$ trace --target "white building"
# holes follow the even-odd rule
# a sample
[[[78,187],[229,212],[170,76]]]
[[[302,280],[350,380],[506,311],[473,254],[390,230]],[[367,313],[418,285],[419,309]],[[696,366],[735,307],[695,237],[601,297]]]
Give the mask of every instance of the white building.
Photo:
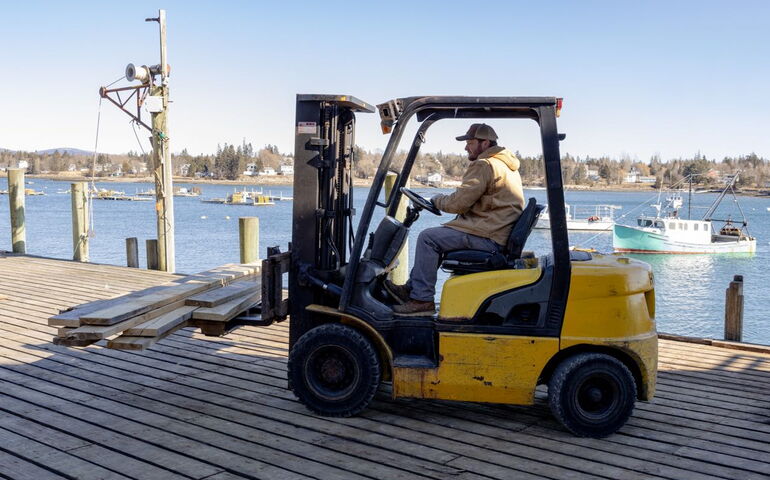
[[[427,181],[428,185],[434,186],[438,186],[441,185],[442,181],[443,178],[441,174],[437,172],[436,172],[429,174],[427,177]]]
[[[259,172],[255,163],[250,163],[246,165],[246,169],[243,173],[243,175],[248,176],[254,176],[259,175]]]
[[[282,175],[292,175],[294,174],[294,170],[293,165],[281,165],[279,174]]]
[[[637,183],[639,180],[640,173],[636,167],[631,167],[630,171],[626,176],[624,180],[624,183]]]
[[[29,167],[29,162],[25,160],[19,160],[18,163],[17,168],[24,169],[28,169]]]
[[[267,167],[258,173],[259,176],[272,176],[276,175],[276,171],[272,168],[271,167]]]

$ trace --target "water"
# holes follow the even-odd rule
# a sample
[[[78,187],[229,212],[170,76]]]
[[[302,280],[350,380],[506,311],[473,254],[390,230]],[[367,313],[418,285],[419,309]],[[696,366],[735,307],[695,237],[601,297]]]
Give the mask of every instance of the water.
[[[735,274],[744,275],[744,341],[770,345],[770,324],[764,310],[770,281],[770,198],[741,197],[740,204],[749,221],[750,233],[757,238],[757,252],[753,255],[659,255],[647,254],[629,255],[651,264],[655,274],[656,284],[658,329],[663,332],[721,339],[723,332],[725,290]],[[267,246],[280,245],[284,250],[290,239],[292,201],[276,202],[275,206],[237,206],[201,203],[200,198],[226,197],[235,187],[223,185],[203,185],[201,197],[175,197],[176,247],[177,272],[191,273],[239,261],[238,216],[256,216],[260,217],[260,255],[265,256]],[[138,237],[140,242],[140,264],[145,265],[144,240],[156,237],[154,202],[93,201],[94,236],[90,246],[91,262],[125,265],[125,237]],[[70,194],[56,193],[69,188],[69,183],[29,178],[34,183],[27,187],[45,191],[47,196],[26,197],[27,253],[56,258],[72,258]],[[633,224],[642,204],[653,204],[656,196],[651,192],[604,192],[568,191],[565,195],[568,203],[575,206],[601,204],[621,205],[615,216],[622,216],[620,223]],[[570,243],[608,253],[612,250],[612,233],[570,232]],[[11,250],[11,244],[7,195],[0,195],[0,249]],[[424,211],[410,235],[410,255],[413,259],[416,234],[423,228],[439,225],[452,217],[446,214],[438,218]],[[540,254],[550,252],[550,232],[536,229],[532,234],[526,248]],[[98,187],[124,191],[129,195],[152,187],[148,183],[97,183]],[[693,194],[693,218],[700,218],[717,194]],[[367,188],[355,188],[354,195],[356,208],[360,213],[367,194]],[[292,187],[264,186],[264,193],[292,195]],[[526,196],[534,196],[541,203],[546,203],[545,191],[528,191]],[[735,209],[730,198],[726,198],[718,215]],[[417,192],[429,197],[442,190],[416,188]],[[180,182],[177,186],[194,186]],[[381,215],[375,215],[374,226]]]

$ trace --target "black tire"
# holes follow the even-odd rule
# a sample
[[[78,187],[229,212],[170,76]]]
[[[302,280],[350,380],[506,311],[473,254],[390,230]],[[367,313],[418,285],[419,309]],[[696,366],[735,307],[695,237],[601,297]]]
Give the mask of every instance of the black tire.
[[[584,353],[565,359],[555,370],[549,382],[548,390],[550,407],[553,414],[566,428],[577,436],[599,438],[607,436],[619,430],[626,422],[632,413],[637,397],[635,381],[629,369],[617,359],[609,355],[597,353]]]
[[[350,327],[334,323],[319,326],[305,333],[292,348],[289,355],[288,368],[289,387],[303,404],[310,410],[323,416],[340,417],[347,417],[355,415],[367,407],[375,395],[381,379],[380,363],[377,352],[369,340],[356,330]]]

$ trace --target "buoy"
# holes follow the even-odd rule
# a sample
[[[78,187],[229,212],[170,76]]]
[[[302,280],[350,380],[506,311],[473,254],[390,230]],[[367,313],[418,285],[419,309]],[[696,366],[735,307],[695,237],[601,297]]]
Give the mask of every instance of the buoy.
[[[207,219],[207,216],[205,215],[200,216],[201,219]]]
[[[230,218],[230,216],[225,216],[225,219],[229,220]]]

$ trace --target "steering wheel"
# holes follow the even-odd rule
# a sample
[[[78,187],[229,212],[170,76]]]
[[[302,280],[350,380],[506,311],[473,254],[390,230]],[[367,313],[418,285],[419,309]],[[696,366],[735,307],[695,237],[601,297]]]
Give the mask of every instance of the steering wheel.
[[[441,211],[430,201],[413,191],[405,187],[401,187],[400,190],[406,197],[410,199],[416,208],[421,210],[425,210],[435,215],[441,216]]]

